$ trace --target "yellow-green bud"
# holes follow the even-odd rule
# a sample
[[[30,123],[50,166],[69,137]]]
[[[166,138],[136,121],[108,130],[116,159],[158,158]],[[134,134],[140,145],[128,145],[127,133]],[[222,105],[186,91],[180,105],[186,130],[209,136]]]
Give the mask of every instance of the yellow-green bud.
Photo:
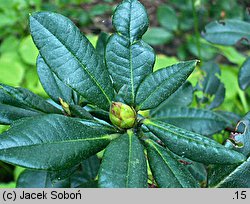
[[[71,115],[69,107],[69,103],[68,105],[64,100],[63,102],[63,99],[59,97],[59,100],[64,111],[69,115]]]
[[[111,122],[116,126],[125,129],[132,128],[135,123],[136,118],[136,114],[135,110],[131,107],[127,105],[120,102],[112,102],[109,115]]]

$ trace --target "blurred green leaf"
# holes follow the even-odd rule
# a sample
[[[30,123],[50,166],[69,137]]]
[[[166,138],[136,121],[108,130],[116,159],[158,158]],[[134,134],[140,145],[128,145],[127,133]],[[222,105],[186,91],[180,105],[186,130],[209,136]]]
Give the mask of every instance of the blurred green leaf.
[[[99,4],[97,5],[96,5],[92,7],[91,8],[89,12],[90,16],[94,17],[95,16],[104,14],[108,12],[111,12],[112,11],[112,7],[110,5],[104,4]]]
[[[250,85],[250,57],[245,60],[247,61],[245,61],[240,69],[239,73],[238,78],[239,85],[242,90],[246,90]]]
[[[175,10],[171,7],[164,4],[163,4],[159,6],[157,10],[157,18],[161,26],[166,29],[172,31],[176,31],[178,27],[178,19]]]
[[[174,56],[172,56],[170,57],[162,54],[158,54],[157,56],[156,54],[156,60],[154,66],[154,71],[158,70],[158,69],[170,66],[174,64],[178,63],[178,59]]]
[[[218,21],[214,21],[205,26],[204,38],[208,41],[212,43],[224,45],[233,45],[237,43],[238,41],[243,40],[249,44],[250,38],[250,23],[239,20],[231,19],[226,19],[228,20]]]
[[[212,45],[215,47],[219,49],[219,53],[226,57],[229,61],[230,62],[236,64],[240,66],[245,60],[246,59],[245,56],[244,56],[233,47],[224,46],[218,45]]]
[[[142,39],[146,42],[152,45],[159,45],[164,44],[169,42],[173,39],[173,35],[168,31],[162,28],[156,27],[152,27],[148,29],[148,30],[144,35]]]
[[[0,56],[0,82],[13,86],[19,86],[22,81],[24,74],[24,69],[21,63],[17,60],[17,56],[14,54],[10,53],[6,53]]]
[[[15,188],[16,186],[16,182],[12,182],[8,183],[0,183],[0,188]]]
[[[26,63],[30,65],[36,65],[36,59],[38,55],[38,51],[32,40],[32,39],[30,35],[22,39],[21,43],[20,41],[20,46],[18,52],[19,50],[20,55],[25,63]]]
[[[219,76],[220,78],[221,73],[220,68],[215,62],[211,61],[204,63],[201,68],[204,72],[204,76],[203,77],[197,85],[196,88],[203,93],[201,97],[197,96],[197,99],[198,103],[202,104],[206,104],[207,109],[212,109],[217,107],[224,101],[225,95],[225,89],[224,85],[220,80]]]
[[[10,36],[6,38],[1,42],[0,47],[0,53],[2,54],[8,52],[16,52],[16,51],[18,48],[20,41],[19,43],[19,39],[13,36]]]
[[[195,37],[191,35],[187,37],[187,41],[186,46],[189,52],[195,56],[198,57],[200,57],[204,60],[209,60],[213,58],[217,52],[217,49],[207,43],[206,42],[205,40],[200,38],[199,40],[200,48],[200,56],[199,56],[199,52],[197,46],[197,41]]]

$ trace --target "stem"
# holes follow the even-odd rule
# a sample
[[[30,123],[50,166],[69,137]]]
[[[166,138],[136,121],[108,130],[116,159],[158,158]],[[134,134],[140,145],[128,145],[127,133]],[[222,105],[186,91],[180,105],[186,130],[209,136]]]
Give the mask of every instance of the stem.
[[[195,6],[195,0],[192,0],[192,9],[194,24],[195,33],[196,39],[195,38],[197,50],[198,52],[198,56],[200,60],[201,58],[201,51],[200,40],[199,25],[198,19]]]
[[[239,93],[239,97],[243,106],[244,111],[246,114],[249,110],[246,98],[245,93],[243,91],[239,90],[238,95]]]

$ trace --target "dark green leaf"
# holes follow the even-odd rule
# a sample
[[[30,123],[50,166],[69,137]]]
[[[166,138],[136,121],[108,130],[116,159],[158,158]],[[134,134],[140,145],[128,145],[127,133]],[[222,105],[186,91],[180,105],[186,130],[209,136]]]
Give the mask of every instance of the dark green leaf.
[[[67,179],[76,173],[76,172],[79,168],[80,165],[78,164],[74,166],[69,168],[55,171],[49,171],[50,175],[50,180],[51,178],[52,183],[54,183],[58,181],[65,180]]]
[[[208,109],[212,109],[217,107],[224,101],[225,95],[225,88],[221,81],[220,81],[219,77],[221,74],[220,67],[215,63],[211,61],[203,64],[204,65],[200,68],[205,72],[205,74],[201,81],[198,83],[201,83],[196,85],[197,89],[203,92],[203,96],[200,98],[198,98],[198,102],[203,103],[207,103],[207,107]],[[215,96],[214,97],[214,98],[211,97]]]
[[[49,103],[39,96],[33,93],[26,89],[22,88],[16,88],[2,84],[0,84],[0,103],[4,104],[18,107],[32,110],[36,110],[45,113],[62,113],[61,111]]]
[[[125,0],[116,8],[113,18],[113,23],[116,33],[109,38],[106,49],[106,63],[109,71],[112,77],[116,91],[119,92],[122,87],[126,93],[126,95],[122,95],[125,102],[130,105],[134,105],[135,99],[135,94],[138,86],[145,77],[153,71],[153,67],[155,58],[154,52],[152,48],[141,40],[142,36],[148,27],[148,19],[147,14],[144,7],[136,0]],[[127,87],[123,87],[125,85]]]
[[[154,27],[152,27],[148,29],[148,30],[145,34],[142,39],[146,42],[150,44],[151,45],[161,45],[170,42],[173,38],[174,37],[173,34],[166,30],[162,28]]]
[[[199,38],[197,43],[197,40],[197,39],[195,35],[191,35],[186,37],[186,43],[182,45],[185,50],[187,49],[191,54],[206,61],[213,59],[214,57],[218,52],[218,50],[213,46],[209,44],[204,40],[200,38]],[[199,49],[196,44],[199,43]],[[191,21],[192,24],[191,24],[193,27],[193,22]],[[189,52],[188,54],[190,55]],[[186,57],[188,57],[187,55]]]
[[[157,121],[146,119],[143,123],[148,127],[150,131],[154,133],[157,137],[161,139],[164,144],[172,151],[176,154],[180,156],[186,157],[192,160],[203,163],[208,164],[230,164],[243,162],[245,160],[245,156],[235,151],[229,149],[216,142],[213,140],[200,135],[181,128],[179,128],[169,124]]]
[[[5,132],[1,135],[0,152],[0,160],[29,168],[55,170],[65,169],[73,166],[79,163],[84,159],[102,150],[113,138],[117,136],[116,134],[111,134],[117,132],[111,127],[97,122],[70,118],[60,115],[51,115],[39,116],[20,121],[12,126],[9,130]]]
[[[250,167],[250,133],[249,129],[250,125],[250,114],[248,113],[237,125],[235,129],[236,133],[235,134],[231,133],[229,140],[226,142],[225,146],[241,153],[248,157],[248,160],[238,166],[234,165],[220,166],[222,165],[216,166],[214,166],[211,170],[209,176],[209,186],[214,187],[233,187],[237,188],[246,187],[250,187],[250,175],[249,171]]]
[[[124,37],[117,34],[113,34],[115,35],[111,36],[108,42],[106,50],[106,62],[110,73],[114,82],[114,86],[117,92],[121,89],[124,84],[126,85],[126,89],[127,97],[123,99],[129,104],[133,106],[135,98],[135,93],[139,84],[140,84],[143,79],[153,71],[153,67],[155,56],[152,48],[146,44],[141,40],[131,44],[129,40]]]
[[[113,25],[117,33],[119,33],[129,39],[131,43],[141,38],[142,36],[146,31],[148,27],[149,22],[148,21],[148,17],[146,11],[144,7],[139,1],[135,0],[123,0],[123,2],[117,6],[113,16]]]
[[[183,84],[194,69],[197,63],[196,59],[191,61],[183,62],[179,63],[166,68],[160,69],[154,72],[144,79],[140,85],[136,94],[136,98],[137,110],[142,110],[154,108],[156,107],[169,97],[173,93]]]
[[[51,98],[56,102],[60,104],[59,98],[60,98],[64,99],[62,100],[68,103],[73,103],[72,99],[73,95],[73,90],[69,87],[64,84],[52,71],[52,70],[49,66],[40,55],[39,55],[37,59],[37,72],[41,83],[44,89]]]
[[[104,60],[106,58],[104,58],[106,47],[107,42],[109,37],[109,34],[103,32],[99,35],[98,40],[96,45],[96,49],[97,53],[102,57],[100,58]]]
[[[102,109],[90,107],[86,107],[88,108],[88,112],[95,117],[100,119],[103,120],[108,121],[106,122],[110,121],[109,116],[109,112],[107,111],[102,110]]]
[[[228,20],[220,21],[215,21],[208,24],[205,28],[204,38],[210,42],[217,44],[226,45],[233,45],[239,41],[239,40],[246,39],[249,43],[250,39],[250,23],[239,20],[233,19],[226,19]]]
[[[212,165],[208,170],[208,186],[210,187],[214,187],[227,177],[232,172],[236,169],[238,165],[236,164],[237,165],[233,164],[235,165]]]
[[[201,68],[205,73],[204,72],[204,77],[201,81],[201,85],[197,88],[205,93],[211,95],[215,93],[216,92],[216,88],[218,87],[220,83],[220,79],[217,77],[221,75],[220,67],[215,63],[215,62],[212,61],[204,63],[202,67]]]
[[[81,185],[83,185],[87,183],[92,181],[93,180],[88,180],[83,174],[83,173],[82,169],[80,169],[70,176],[71,186],[71,188],[76,188]]]
[[[239,85],[242,90],[244,90],[250,86],[250,57],[246,59],[246,60],[241,67],[239,72],[238,79]],[[250,34],[250,31],[249,32]]]
[[[71,115],[72,116],[84,119],[88,119],[92,120],[93,118],[93,116],[87,111],[82,107],[77,105],[70,105],[69,107]]]
[[[81,165],[83,170],[83,174],[85,177],[86,178],[90,180],[92,179],[93,180],[97,176],[100,165],[100,161],[96,155],[94,155],[92,156],[87,159],[83,161]]]
[[[70,183],[69,179],[64,180],[54,183],[52,183],[50,176],[50,172],[45,171],[33,170],[28,170],[28,169],[23,172],[22,172],[17,181],[16,187],[19,188],[68,188],[70,187]]]
[[[63,83],[70,87],[92,103],[99,106],[101,108],[108,110],[111,102],[113,99],[114,93],[110,78],[102,60],[97,54],[94,48],[85,36],[83,36],[78,28],[67,18],[59,14],[47,12],[37,12],[30,16],[30,27],[32,36],[35,43],[39,50],[41,55],[49,67]]]
[[[98,181],[94,180],[96,181],[91,181],[80,184],[82,185],[76,186],[76,188],[98,188]]]
[[[140,188],[147,187],[147,169],[145,156],[143,151],[143,147],[136,135],[128,130],[128,133],[121,136],[112,142],[110,144],[106,149],[104,153],[102,162],[99,173],[99,186],[109,188],[123,188],[127,187],[132,188]]]
[[[54,183],[63,180],[69,180],[70,182],[70,187],[73,188],[85,187],[86,189],[89,185],[90,187],[93,186],[95,182],[96,183],[95,187],[97,187],[97,181],[94,181],[98,173],[99,168],[100,164],[100,161],[96,155],[93,155],[82,162],[82,163],[75,166],[71,168],[58,171],[50,171],[50,177],[52,182]]]
[[[201,186],[205,184],[206,184],[207,180],[207,171],[205,165],[204,165],[200,163],[185,159],[183,165],[185,165],[187,169],[195,179],[199,182]]]
[[[198,187],[198,184],[189,172],[182,164],[178,162],[169,150],[160,146],[149,139],[148,138],[145,142],[147,149],[148,157],[151,170],[153,174],[154,178],[159,186],[159,187],[166,188],[193,188]]]
[[[154,114],[153,118],[157,120],[172,124],[173,125],[204,135],[211,135],[224,129],[231,124],[224,119],[224,118],[214,112],[207,110],[203,109],[199,109],[184,107],[168,107],[170,108],[163,109]]]
[[[232,127],[235,127],[238,122],[240,121],[241,117],[238,115],[232,112],[222,111],[217,111],[214,113],[221,115],[219,116],[223,117],[225,121],[227,121],[228,124],[231,124]]]
[[[233,166],[229,166],[223,167],[222,165],[221,172],[213,172],[217,175],[213,174],[210,181],[210,187],[231,188],[250,188],[250,173],[249,168],[250,170],[250,156],[246,161],[237,167]],[[232,171],[226,171],[227,169],[225,168],[230,168],[228,169]],[[223,175],[224,173],[224,177],[221,176],[221,174]],[[215,182],[216,180],[217,182],[217,183]],[[229,174],[227,173],[230,172]],[[221,173],[220,175],[218,174]]]
[[[28,110],[21,108],[8,105],[2,104],[0,104],[0,124],[6,124],[4,125],[12,124],[14,121],[24,117],[28,117],[35,116],[40,114],[44,114],[41,112]]]
[[[214,95],[214,98],[210,104],[207,108],[209,109],[213,109],[219,107],[223,102],[225,97],[225,93],[226,91],[225,87],[223,83],[220,83],[219,86],[216,91]]]
[[[179,88],[163,102],[158,106],[154,109],[150,111],[150,115],[153,116],[158,114],[158,112],[160,112],[166,109],[166,108],[170,108],[173,106],[177,107],[178,106],[182,106],[184,107],[190,105],[193,99],[193,88],[191,83],[189,82],[187,82],[184,84]]]
[[[178,26],[178,19],[177,17],[174,9],[164,4],[162,5],[160,5],[157,10],[157,18],[161,26],[169,30],[173,31],[177,30]]]
[[[96,155],[94,155],[90,157],[82,162],[78,167],[77,171],[76,171],[70,176],[71,188],[77,188],[98,187],[97,183],[98,182],[94,180],[96,177],[97,176],[100,165],[100,161]]]

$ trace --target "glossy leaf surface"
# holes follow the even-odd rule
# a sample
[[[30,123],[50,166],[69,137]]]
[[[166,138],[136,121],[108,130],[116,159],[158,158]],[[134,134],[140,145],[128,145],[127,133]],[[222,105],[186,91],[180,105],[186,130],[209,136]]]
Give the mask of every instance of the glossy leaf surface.
[[[175,158],[171,152],[166,148],[164,148],[157,144],[151,140],[148,139],[144,142],[146,143],[149,162],[151,170],[156,181],[159,186],[159,187],[166,188],[193,188],[198,187],[198,184],[186,168],[180,163]]]
[[[28,169],[23,172],[22,172],[17,181],[16,187],[19,188],[69,188],[70,186],[70,180],[68,179],[53,183],[51,180],[50,176],[50,172],[47,171],[31,170]]]
[[[160,104],[165,100],[173,93],[183,84],[194,69],[198,61],[194,60],[193,61],[181,62],[171,66],[156,71],[146,77],[140,85],[137,92],[136,97],[137,110],[142,110],[154,108]]]
[[[154,114],[153,118],[157,120],[172,124],[173,125],[204,135],[211,135],[224,129],[229,125],[231,125],[224,118],[214,112],[204,109],[199,109],[184,107],[168,107],[170,108],[163,109],[155,114]]]
[[[87,158],[103,149],[116,135],[108,135],[116,132],[113,128],[93,121],[74,119],[59,115],[47,115],[43,116],[39,116],[24,120],[19,121],[8,130],[1,135],[0,154],[0,160],[29,168],[54,170],[58,170],[71,167],[81,162],[81,160]]]
[[[245,160],[245,156],[235,151],[230,150],[218,143],[213,140],[200,135],[178,127],[165,123],[157,121],[150,120],[146,119],[148,120],[144,120],[144,123],[150,131],[154,133],[167,147],[169,149],[176,154],[180,156],[186,157],[192,160],[203,163],[208,164],[217,164],[215,163],[224,164],[229,164],[240,163]]]
[[[141,38],[142,36],[146,31],[149,23],[147,13],[145,9],[141,3],[139,1],[135,0],[123,0],[121,4],[118,5],[113,16],[113,25],[117,33],[119,33],[130,40],[131,43]]]
[[[41,112],[28,110],[21,108],[13,106],[2,104],[0,104],[0,124],[3,124],[8,125],[13,123],[14,121],[24,117],[29,117],[39,115],[44,113]]]
[[[124,37],[117,34],[114,34],[109,40],[107,45],[106,52],[106,62],[110,73],[114,81],[115,90],[119,91],[125,83],[126,87],[127,96],[124,100],[129,104],[134,104],[135,97],[135,93],[140,82],[149,74],[153,71],[153,66],[155,58],[154,53],[151,47],[142,41],[138,41],[132,44],[130,44],[129,40]]]
[[[73,103],[72,99],[73,95],[73,90],[69,87],[64,84],[52,71],[52,70],[40,55],[39,55],[37,59],[37,72],[39,76],[39,79],[43,87],[46,92],[55,102],[60,103],[58,98],[62,98],[63,100],[64,101],[68,103]]]
[[[98,106],[107,110],[113,98],[113,90],[110,78],[102,60],[97,54],[94,48],[87,38],[82,35],[77,27],[67,18],[59,14],[48,12],[37,12],[30,16],[30,27],[32,36],[35,43],[38,48],[41,55],[47,64],[60,80],[87,99],[89,101]]]
[[[150,115],[153,116],[166,109],[169,108],[176,106],[185,106],[183,107],[189,106],[193,99],[193,88],[190,82],[186,82],[164,101],[158,106],[150,111]]]
[[[147,187],[147,169],[145,156],[143,151],[143,147],[136,135],[135,136],[132,132],[128,132],[128,134],[121,135],[120,137],[110,143],[106,149],[103,156],[103,160],[100,168],[99,175],[99,187],[112,188],[142,188]]]
[[[115,11],[113,18],[113,24],[117,32],[111,36],[108,41],[106,48],[106,64],[114,82],[114,87],[118,93],[124,85],[126,85],[125,89],[126,95],[123,95],[123,98],[126,103],[130,105],[134,105],[135,98],[135,94],[138,86],[145,77],[153,71],[153,68],[155,57],[154,51],[151,47],[141,40],[141,37],[147,29],[148,25],[148,19],[147,14],[144,8],[139,1],[133,0],[125,0],[119,5]]]
[[[0,84],[0,103],[4,104],[18,107],[32,110],[36,110],[45,113],[61,113],[61,111],[46,101],[46,100],[39,96],[24,88],[16,88],[2,84]]]

